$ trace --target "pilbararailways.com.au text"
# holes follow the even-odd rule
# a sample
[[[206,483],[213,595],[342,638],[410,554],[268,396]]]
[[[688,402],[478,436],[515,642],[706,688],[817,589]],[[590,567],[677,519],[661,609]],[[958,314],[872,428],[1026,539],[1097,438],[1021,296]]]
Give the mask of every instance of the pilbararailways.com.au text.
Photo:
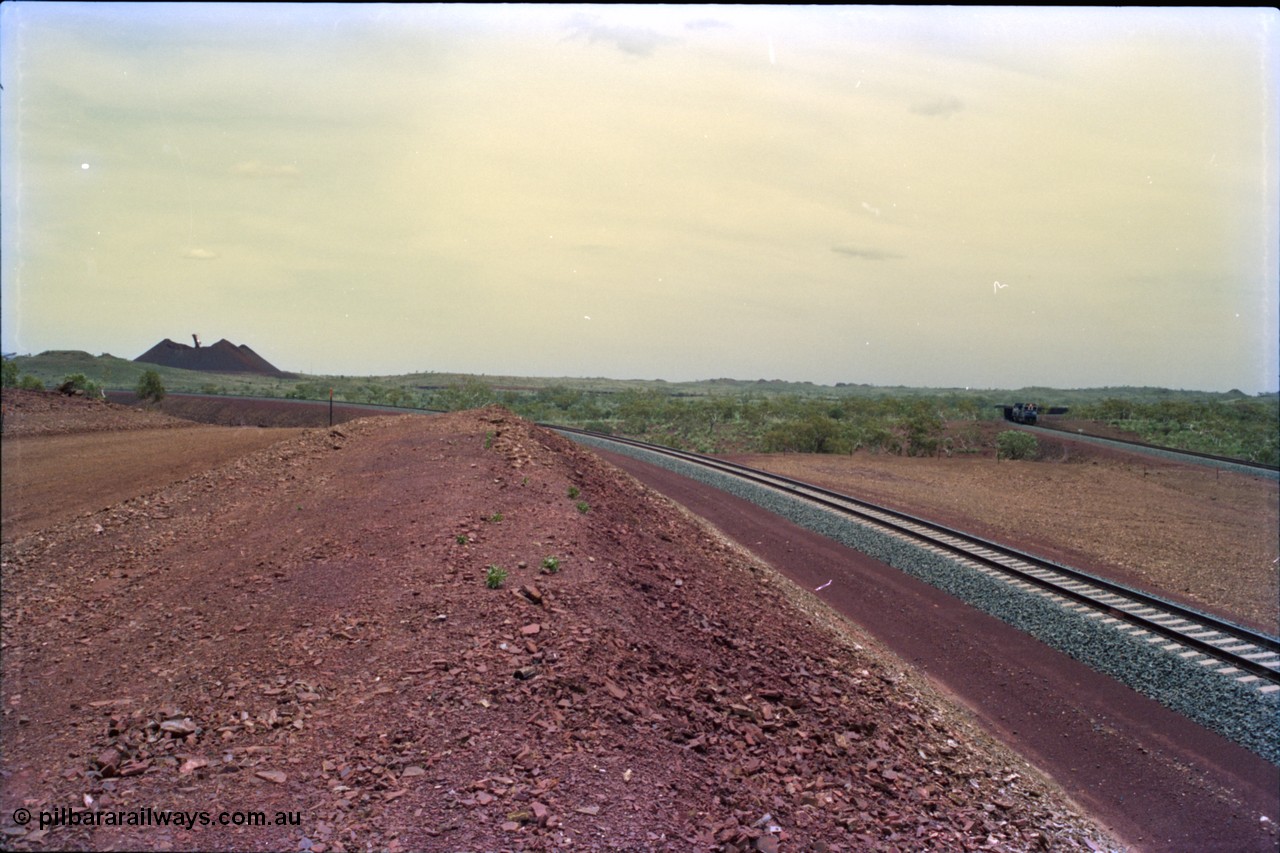
[[[214,814],[205,811],[155,810],[149,807],[126,810],[79,810],[68,807],[60,807],[51,811],[42,810],[38,812],[40,830],[61,826],[84,826],[177,827],[190,830],[197,826],[301,826],[301,812],[276,812],[272,815],[258,811],[225,811]]]

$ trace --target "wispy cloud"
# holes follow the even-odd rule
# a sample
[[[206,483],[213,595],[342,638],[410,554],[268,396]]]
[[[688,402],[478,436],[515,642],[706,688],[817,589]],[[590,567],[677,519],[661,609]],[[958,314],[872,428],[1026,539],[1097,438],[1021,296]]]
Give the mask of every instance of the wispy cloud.
[[[940,117],[945,118],[963,109],[963,103],[954,96],[947,95],[938,97],[925,101],[918,102],[912,106],[910,110],[913,114],[931,117]]]
[[[602,23],[596,18],[584,15],[577,15],[569,22],[570,38],[584,37],[591,43],[602,42],[611,43],[621,51],[636,56],[650,56],[658,47],[677,40],[650,29],[625,25],[610,25]]]
[[[197,260],[211,260],[218,257],[217,253],[207,249],[201,248],[192,248],[183,254],[183,258]]]
[[[230,170],[232,174],[247,177],[258,178],[297,177],[301,171],[293,164],[271,165],[255,160],[250,161],[242,161],[232,166]]]
[[[691,30],[701,30],[721,28],[729,28],[730,24],[720,20],[709,18],[704,18],[686,22],[685,28]]]
[[[903,255],[879,249],[864,249],[850,246],[838,245],[832,247],[832,251],[852,258],[875,261],[884,260],[903,259]]]

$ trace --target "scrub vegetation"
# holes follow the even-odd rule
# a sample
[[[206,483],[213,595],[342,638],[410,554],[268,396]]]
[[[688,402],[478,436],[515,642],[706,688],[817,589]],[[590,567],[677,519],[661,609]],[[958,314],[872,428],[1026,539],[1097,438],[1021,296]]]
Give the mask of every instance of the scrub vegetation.
[[[146,370],[139,380],[135,390],[136,395],[140,400],[158,403],[165,397],[166,391],[159,375],[155,370]]]
[[[1038,444],[1034,436],[1027,432],[1019,430],[1008,430],[1000,433],[997,437],[997,458],[1014,460],[1029,459],[1034,457],[1038,450]]]
[[[1276,465],[1280,465],[1280,405],[1275,394],[1254,399],[1204,400],[1169,399],[1157,401],[1137,401],[1120,398],[1108,398],[1098,402],[1084,405],[1072,413],[1074,417],[1093,420],[1133,432],[1150,443]]]
[[[32,383],[54,389],[71,374],[106,390],[134,390],[145,374],[155,374],[168,392],[327,400],[331,390],[337,402],[459,412],[496,402],[531,420],[639,438],[674,447],[710,453],[759,452],[850,453],[860,451],[915,456],[962,455],[993,451],[1002,406],[1021,401],[1069,407],[1072,421],[1093,420],[1152,443],[1280,465],[1280,394],[1247,395],[1240,391],[1200,392],[1141,387],[1086,389],[1025,388],[1016,390],[906,388],[847,383],[825,386],[804,382],[716,379],[694,382],[584,378],[491,377],[425,372],[397,376],[363,377],[301,375],[296,379],[246,374],[216,374],[176,369],[77,351],[54,351],[4,360],[4,384]]]

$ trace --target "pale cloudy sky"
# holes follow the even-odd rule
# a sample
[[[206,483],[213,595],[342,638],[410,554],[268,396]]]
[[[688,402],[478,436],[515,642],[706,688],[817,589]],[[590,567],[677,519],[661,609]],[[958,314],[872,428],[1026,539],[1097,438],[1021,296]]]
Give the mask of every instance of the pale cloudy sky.
[[[931,7],[155,5],[4,2],[0,9],[3,128],[3,351],[75,348],[133,358],[161,339],[244,342],[284,370],[354,375],[431,370],[523,375],[685,379],[721,377],[972,387],[1151,385],[1208,390],[1276,390],[1278,369],[1277,12],[1266,9],[979,9]]]

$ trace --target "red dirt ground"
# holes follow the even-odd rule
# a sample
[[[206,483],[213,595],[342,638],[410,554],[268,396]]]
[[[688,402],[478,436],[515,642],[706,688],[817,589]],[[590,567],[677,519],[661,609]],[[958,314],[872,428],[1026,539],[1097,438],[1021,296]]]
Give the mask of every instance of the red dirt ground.
[[[1048,774],[1135,849],[1152,851],[1275,850],[1277,841],[1274,817],[1280,810],[1280,768],[995,619],[978,612],[895,569],[775,517],[746,502],[662,469],[607,453],[606,458],[703,517],[801,586],[816,590],[826,606],[868,632],[976,713],[982,725]]]
[[[979,458],[910,458],[863,452],[849,456],[803,454],[743,455],[734,460],[925,517],[1138,588],[1144,589],[1273,634],[1280,633],[1280,573],[1277,569],[1277,532],[1280,528],[1280,483],[1273,479],[1187,463],[1179,463],[1066,439],[1057,441],[1049,460],[1013,462]]]
[[[298,434],[192,475],[151,451],[111,448],[154,479],[135,482],[136,495],[87,514],[51,499],[31,534],[4,536],[0,826],[14,849],[559,849],[782,850],[1117,849],[1036,771],[983,732],[1007,738],[1138,850],[1275,850],[1276,768],[1155,707],[1052,657],[1021,652],[1020,640],[867,565],[821,596],[807,592],[841,563],[874,563],[808,539],[765,513],[670,482],[659,484],[772,562],[769,566],[591,454],[499,410],[435,417],[367,420]],[[302,813],[298,827],[16,827],[14,809],[85,808],[88,795],[100,815],[141,807]],[[926,678],[837,615],[858,608]],[[83,496],[119,486],[91,465],[63,484]],[[11,439],[7,390],[5,458],[38,459],[20,449],[40,428]],[[510,573],[501,590],[485,588],[485,568],[498,564]],[[980,729],[934,686],[953,691],[982,720]],[[80,458],[117,436],[81,434]],[[66,433],[73,418],[51,411],[42,416]],[[895,626],[914,626],[914,642],[891,636]],[[542,573],[541,559],[555,555],[560,571]],[[85,425],[106,409],[79,410]]]
[[[156,469],[156,487],[89,514],[66,516],[3,545],[3,698],[0,815],[6,845],[16,849],[492,850],[752,850],[1085,849],[1116,846],[1033,769],[986,736],[922,679],[772,570],[598,457],[498,409],[436,417],[377,418],[309,431],[176,481],[168,462]],[[138,809],[205,811],[215,822],[193,828],[93,825],[39,827],[38,816],[63,807],[121,821]],[[221,826],[217,817],[234,810],[300,814],[296,826]],[[490,565],[509,572],[500,589],[485,586]],[[103,485],[90,476],[66,483],[82,492]],[[24,827],[13,820],[22,808],[38,819]],[[107,435],[83,434],[85,452]]]

